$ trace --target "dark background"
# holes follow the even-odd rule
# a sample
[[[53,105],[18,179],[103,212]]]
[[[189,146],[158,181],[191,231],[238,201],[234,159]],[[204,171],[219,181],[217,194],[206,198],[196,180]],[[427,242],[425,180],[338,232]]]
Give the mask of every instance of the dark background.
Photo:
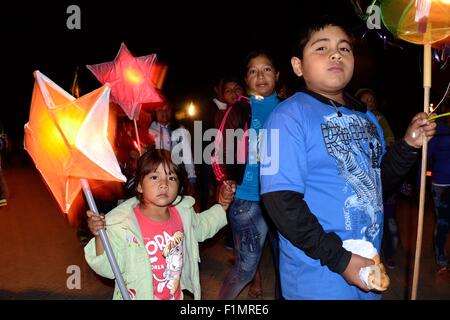
[[[13,138],[21,145],[24,124],[28,119],[29,108],[34,80],[32,71],[39,70],[66,90],[70,90],[76,67],[79,67],[79,84],[82,95],[101,86],[84,66],[113,60],[123,41],[135,56],[157,53],[158,59],[169,66],[163,92],[174,102],[177,109],[193,99],[201,108],[213,94],[212,88],[217,78],[224,74],[241,74],[243,69],[242,63],[247,53],[253,49],[263,47],[271,49],[278,60],[282,75],[295,90],[298,84],[290,68],[291,44],[301,26],[312,16],[318,13],[329,13],[342,17],[351,27],[357,40],[355,57],[356,61],[354,76],[347,90],[353,94],[359,87],[372,87],[381,99],[381,108],[397,136],[403,132],[412,116],[423,109],[422,68],[422,47],[396,39],[385,29],[368,31],[365,21],[359,18],[351,2],[346,0],[324,1],[203,1],[139,1],[129,0],[118,2],[73,0],[57,2],[41,1],[33,3],[11,2],[2,13],[1,25],[2,47],[2,91],[3,101],[0,111],[0,118]],[[440,70],[440,64],[433,62],[432,102],[436,103],[442,96],[449,80],[450,70]],[[81,10],[81,30],[69,30],[66,26],[67,15],[66,10],[70,4],[77,4]],[[371,1],[359,1],[364,9]],[[386,35],[388,43],[383,42],[379,35]]]

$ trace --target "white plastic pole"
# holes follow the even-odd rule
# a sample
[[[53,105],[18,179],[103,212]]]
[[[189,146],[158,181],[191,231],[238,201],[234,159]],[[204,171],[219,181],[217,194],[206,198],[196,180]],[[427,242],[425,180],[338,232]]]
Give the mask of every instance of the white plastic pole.
[[[131,300],[127,290],[121,273],[113,252],[108,238],[106,233],[104,229],[100,229],[99,232],[100,238],[106,253],[111,266],[113,272],[115,276],[115,279],[120,290],[122,296],[124,300]],[[89,184],[86,179],[80,179],[83,190],[90,209],[92,211],[97,215],[99,215]]]
[[[139,133],[137,125],[137,123],[136,119],[133,119],[135,131],[136,134],[137,144],[139,155],[142,155],[141,146],[140,140]]]

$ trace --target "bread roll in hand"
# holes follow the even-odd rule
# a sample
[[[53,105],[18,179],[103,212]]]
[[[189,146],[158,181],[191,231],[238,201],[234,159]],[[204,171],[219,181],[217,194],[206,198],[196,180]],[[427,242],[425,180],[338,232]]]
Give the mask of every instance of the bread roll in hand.
[[[370,290],[379,291],[384,291],[388,289],[390,282],[389,276],[387,274],[383,264],[381,262],[380,257],[376,249],[371,242],[365,240],[359,239],[351,239],[343,241],[343,247],[347,250],[351,252],[372,260],[374,261],[374,265],[369,266],[361,269],[359,275],[362,281],[367,285]]]
[[[375,264],[366,268],[370,268],[367,279],[367,284],[370,290],[383,291],[387,290],[389,286],[390,282],[389,276],[387,274],[383,263],[381,263],[379,254],[377,255],[371,259],[374,259]]]

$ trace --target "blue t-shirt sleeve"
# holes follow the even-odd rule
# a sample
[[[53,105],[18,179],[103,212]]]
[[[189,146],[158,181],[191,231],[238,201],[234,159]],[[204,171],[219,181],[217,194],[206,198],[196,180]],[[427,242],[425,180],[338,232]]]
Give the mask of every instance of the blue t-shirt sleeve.
[[[261,194],[270,192],[287,190],[304,193],[305,185],[304,177],[306,177],[307,166],[306,157],[305,133],[304,122],[297,104],[293,101],[285,101],[276,108],[267,121],[265,125],[266,130],[261,142],[261,168],[260,172],[261,182]]]

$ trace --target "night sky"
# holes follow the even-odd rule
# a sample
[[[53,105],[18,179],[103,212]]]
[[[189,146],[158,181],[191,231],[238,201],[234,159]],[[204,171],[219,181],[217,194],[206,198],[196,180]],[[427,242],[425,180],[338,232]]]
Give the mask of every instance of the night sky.
[[[412,115],[422,110],[423,98],[421,65],[422,48],[396,39],[384,28],[378,32],[395,45],[383,43],[376,31],[368,31],[363,40],[362,36],[367,30],[365,22],[358,17],[350,1],[345,0],[323,1],[317,0],[309,2],[297,0],[283,1],[169,1],[122,1],[120,5],[104,1],[61,1],[61,3],[42,1],[31,4],[16,1],[8,5],[8,10],[2,10],[1,27],[3,58],[3,104],[0,110],[0,118],[12,136],[20,141],[23,134],[23,124],[27,121],[34,79],[32,72],[38,69],[69,92],[76,67],[79,67],[79,84],[83,94],[101,86],[84,66],[113,60],[123,41],[135,56],[156,53],[161,62],[168,64],[168,74],[162,91],[179,107],[189,100],[194,100],[201,106],[212,94],[213,82],[223,74],[242,74],[243,68],[242,63],[247,53],[256,48],[269,48],[277,57],[282,74],[292,87],[297,88],[297,83],[290,68],[291,44],[301,26],[314,14],[327,12],[343,17],[353,29],[357,40],[355,74],[347,89],[353,94],[359,87],[370,87],[375,89],[382,101],[382,111],[388,119],[396,134],[403,132]],[[434,62],[432,100],[440,99],[450,78],[450,70],[439,70],[440,65]],[[66,23],[68,16],[65,9],[71,4],[78,4],[81,10],[81,30],[67,30]],[[358,1],[366,6],[369,1]]]

